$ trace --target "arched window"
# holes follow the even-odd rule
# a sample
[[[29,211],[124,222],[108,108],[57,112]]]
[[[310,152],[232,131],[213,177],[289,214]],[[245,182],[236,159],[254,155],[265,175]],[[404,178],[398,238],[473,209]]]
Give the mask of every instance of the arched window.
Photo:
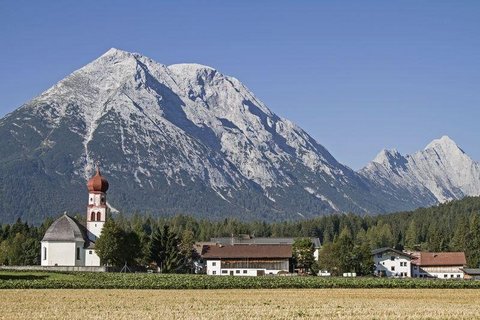
[[[101,221],[101,213],[99,212],[97,212],[97,221]]]
[[[91,221],[95,221],[95,214],[96,213],[92,212],[90,218]]]
[[[79,260],[80,260],[80,249],[78,246],[76,249],[76,259]]]

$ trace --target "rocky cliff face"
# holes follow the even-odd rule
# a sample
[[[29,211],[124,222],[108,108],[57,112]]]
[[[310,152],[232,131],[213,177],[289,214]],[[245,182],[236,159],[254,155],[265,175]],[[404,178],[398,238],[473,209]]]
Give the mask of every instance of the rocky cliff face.
[[[196,64],[162,65],[142,55],[111,49],[93,62],[76,71],[39,96],[0,120],[0,177],[1,189],[0,220],[11,221],[20,217],[34,222],[66,210],[83,214],[86,196],[85,182],[92,172],[97,161],[111,184],[109,199],[112,206],[126,213],[147,212],[156,215],[182,213],[214,218],[229,216],[271,220],[310,216],[340,211],[350,211],[359,213],[382,212],[411,208],[426,203],[422,196],[412,202],[409,188],[389,179],[390,169],[385,169],[385,174],[377,174],[375,168],[383,166],[377,161],[358,173],[337,162],[329,152],[295,124],[274,114],[237,79],[222,74],[212,68]],[[453,186],[449,190],[452,196],[461,195]],[[432,191],[427,201],[437,201]],[[386,180],[395,187],[385,189]],[[405,190],[400,197],[392,191]],[[472,193],[479,184],[467,189]]]
[[[462,198],[466,196],[480,196],[480,165],[463,152],[450,137],[444,136],[441,138],[433,141],[423,150],[410,155],[403,156],[395,150],[384,150],[370,163],[364,168],[360,172],[364,177],[389,189],[392,193],[405,194],[420,206],[426,206],[441,202]]]

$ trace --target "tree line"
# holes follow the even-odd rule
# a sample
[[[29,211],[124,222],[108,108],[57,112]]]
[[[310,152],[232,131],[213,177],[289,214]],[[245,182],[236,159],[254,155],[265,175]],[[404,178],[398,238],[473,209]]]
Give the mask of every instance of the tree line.
[[[116,214],[105,226],[106,230],[113,229],[119,239],[117,245],[109,244],[104,247],[120,246],[124,251],[124,257],[110,257],[112,264],[147,265],[154,261],[166,272],[189,272],[194,253],[190,250],[194,241],[206,241],[213,237],[225,237],[248,234],[258,237],[318,237],[322,244],[318,268],[334,271],[334,273],[351,272],[366,274],[371,272],[370,250],[382,247],[389,247],[422,251],[465,251],[469,267],[478,267],[480,263],[480,197],[467,197],[462,200],[450,202],[428,208],[421,208],[413,211],[371,216],[361,216],[353,214],[334,214],[306,220],[286,221],[269,223],[264,221],[243,221],[232,218],[217,220],[200,219],[184,215],[158,218],[138,213],[130,215]],[[39,226],[29,225],[19,220],[14,225],[2,225],[0,229],[0,264],[38,264],[40,252],[39,243],[46,229],[53,220],[49,218]],[[166,247],[176,247],[176,254],[168,251]],[[165,257],[171,257],[169,261],[179,261],[174,263],[165,263]],[[81,221],[85,218],[80,214],[77,219]]]

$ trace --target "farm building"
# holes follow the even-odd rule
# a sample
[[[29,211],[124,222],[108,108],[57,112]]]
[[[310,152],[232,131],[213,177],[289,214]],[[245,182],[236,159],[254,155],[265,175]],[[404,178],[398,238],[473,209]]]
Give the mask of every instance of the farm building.
[[[466,265],[466,258],[464,252],[414,252],[410,254],[415,258],[412,261],[412,273],[413,277],[430,277],[442,279],[464,279],[464,273],[462,270]]]
[[[264,245],[292,245],[296,238],[290,237],[256,237],[249,235],[240,235],[242,236],[231,237],[227,237],[211,238],[210,241],[211,243],[215,243],[223,245],[245,245],[249,244]],[[316,260],[318,260],[319,252],[321,245],[319,238],[311,237],[310,239],[314,245],[315,249],[314,256]]]
[[[372,253],[375,265],[375,269],[374,273],[378,276],[389,277],[411,277],[411,262],[413,258],[411,255],[395,249],[391,248],[380,248],[372,251]]]
[[[216,244],[214,245],[203,245],[201,256],[206,263],[206,274],[211,275],[250,276],[271,275],[275,275],[282,272],[286,273],[292,271],[291,263],[292,259],[292,245],[226,245]]]
[[[461,269],[464,274],[464,279],[469,280],[480,280],[480,268],[463,268]]]

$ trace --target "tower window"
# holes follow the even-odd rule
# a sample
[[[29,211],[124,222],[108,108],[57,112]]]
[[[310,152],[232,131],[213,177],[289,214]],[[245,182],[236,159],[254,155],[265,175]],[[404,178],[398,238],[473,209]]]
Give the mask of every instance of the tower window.
[[[99,212],[97,212],[97,221],[101,221],[101,213]]]
[[[95,214],[96,213],[92,212],[90,218],[91,221],[95,221]]]

